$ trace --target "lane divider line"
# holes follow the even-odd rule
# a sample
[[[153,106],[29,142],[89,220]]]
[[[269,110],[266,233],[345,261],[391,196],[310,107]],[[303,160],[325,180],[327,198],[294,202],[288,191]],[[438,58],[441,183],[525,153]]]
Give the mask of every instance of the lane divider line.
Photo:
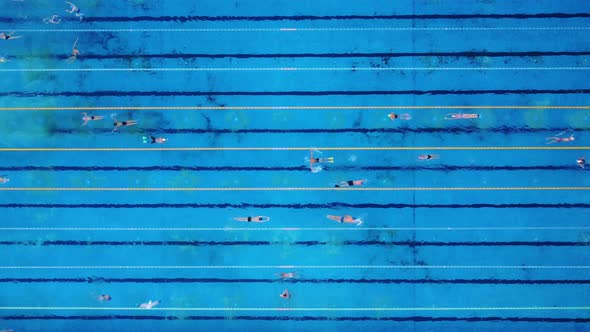
[[[140,269],[211,269],[215,270],[232,269],[336,269],[508,269],[537,269],[546,270],[563,269],[567,270],[574,269],[590,269],[590,265],[101,265],[74,265],[52,266],[0,266],[0,270],[24,270],[47,269],[51,270],[62,269],[68,270],[107,269],[131,270]]]
[[[354,188],[314,187],[215,187],[205,187],[201,188],[195,187],[166,187],[162,188],[138,187],[121,187],[117,188],[113,187],[24,187],[8,187],[6,188],[0,187],[0,191],[87,191],[92,192],[97,191],[122,191],[127,192],[131,191],[148,192],[162,191],[179,192],[214,192],[218,191],[222,192],[229,191],[586,191],[590,190],[590,186],[586,187],[408,187]]]
[[[107,152],[150,151],[309,151],[311,147],[183,147],[178,147],[174,148],[168,147],[156,147],[154,148],[0,148],[0,152],[100,152],[98,151]],[[544,150],[548,151],[569,150],[589,150],[590,146],[470,146],[447,146],[445,147],[313,147],[316,149],[328,151],[435,151],[433,150],[442,151],[509,151],[535,151]]]
[[[590,109],[590,105],[381,105],[333,106],[327,105],[321,106],[135,106],[131,105],[129,106],[78,106],[46,107],[42,106],[36,107],[0,107],[0,111],[98,111],[129,110],[140,111],[157,110],[166,111],[178,110],[197,111],[220,110],[410,110],[433,109],[451,110],[462,109],[491,109],[498,110],[502,109],[515,110],[586,110]]]
[[[232,227],[214,228],[210,228],[180,227],[176,228],[170,227],[1,227],[0,231],[131,231],[135,232],[140,231],[156,231],[160,232],[167,231],[220,231],[224,232],[245,231],[347,231],[485,231],[534,230],[588,230],[590,227],[563,226],[565,227],[363,227],[345,227],[341,228],[335,227],[322,227],[316,228],[294,227],[268,228],[262,228],[258,227],[252,228],[236,228]]]
[[[0,72],[187,72],[234,71],[538,71],[557,71],[561,70],[568,71],[585,71],[590,70],[590,67],[573,67],[568,67],[224,67],[183,67],[161,68],[145,68],[141,67],[129,68],[0,68]]]
[[[550,26],[546,27],[343,27],[339,28],[335,27],[321,27],[317,28],[295,27],[263,28],[123,28],[85,29],[10,29],[10,31],[21,32],[50,32],[54,33],[77,32],[272,32],[301,31],[305,32],[324,31],[541,31],[554,30],[563,31],[590,30],[590,27],[580,26]]]
[[[319,307],[315,308],[295,307],[291,307],[287,308],[283,307],[276,308],[266,307],[253,307],[249,308],[231,307],[157,307],[149,309],[134,307],[44,307],[9,306],[0,308],[0,310],[5,311],[9,310],[14,311],[31,310],[54,311],[263,311],[267,312],[271,311],[275,311],[279,312],[284,311],[329,311],[333,312],[338,311],[395,311],[399,312],[412,311],[428,311],[432,312],[441,311],[581,311],[590,310],[590,306],[572,306],[568,307],[548,306],[495,307],[353,307],[339,308],[331,307],[325,308]]]

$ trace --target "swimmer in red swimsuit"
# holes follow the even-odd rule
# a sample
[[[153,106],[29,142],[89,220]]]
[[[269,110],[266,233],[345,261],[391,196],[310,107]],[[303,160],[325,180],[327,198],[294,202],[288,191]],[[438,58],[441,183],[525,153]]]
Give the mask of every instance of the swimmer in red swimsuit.
[[[342,181],[335,185],[336,188],[348,187],[357,186],[362,186],[367,180],[365,179],[361,179],[363,180],[356,180]]]
[[[81,53],[80,52],[77,48],[78,37],[75,41],[75,42],[72,49],[72,55],[65,61],[68,63],[70,63],[74,62]]]
[[[583,169],[585,168],[585,157],[581,156],[583,157],[578,158],[576,161],[577,165]]]
[[[330,215],[325,216],[329,219],[336,221],[340,223],[351,223],[360,226],[363,222],[361,218],[355,218],[349,215],[340,216]]]
[[[411,115],[407,113],[399,114],[393,113],[388,114],[388,118],[393,121],[397,119],[404,120],[409,120],[411,119]]]

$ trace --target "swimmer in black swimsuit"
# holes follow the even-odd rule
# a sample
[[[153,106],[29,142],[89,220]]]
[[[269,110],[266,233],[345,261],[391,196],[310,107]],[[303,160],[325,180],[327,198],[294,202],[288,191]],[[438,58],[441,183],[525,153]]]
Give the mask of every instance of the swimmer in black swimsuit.
[[[121,122],[117,121],[117,120],[115,117],[113,125],[114,127],[115,128],[111,131],[113,132],[117,131],[119,128],[120,127],[130,126],[138,124],[136,120],[129,120]]]
[[[81,113],[83,114],[82,120],[84,121],[82,125],[83,126],[88,125],[86,124],[90,121],[94,121],[101,120],[104,118],[101,116],[90,116],[85,112]]]
[[[46,24],[59,24],[61,21],[61,17],[60,19],[59,15],[52,15],[52,16],[44,18],[43,21]]]
[[[280,295],[281,298],[285,299],[289,299],[291,298],[291,294],[290,293],[288,290],[289,289],[285,289]]]
[[[421,160],[428,160],[439,159],[439,157],[438,155],[426,154],[424,155],[422,155],[418,156],[418,159]]]
[[[82,14],[80,8],[78,7],[74,4],[70,2],[66,1],[65,2],[70,6],[70,10],[66,10],[66,12],[71,14],[75,14],[75,16],[80,18],[80,20],[82,20],[84,16],[84,14]]]
[[[335,185],[336,188],[348,187],[357,186],[362,186],[367,180],[365,179],[361,179],[363,180],[356,180],[342,181]]]
[[[576,160],[577,165],[583,169],[585,168],[585,157],[581,157]]]
[[[6,33],[2,32],[1,34],[0,32],[0,39],[8,40],[11,39],[18,39],[22,37],[23,36],[13,36],[14,32]]]
[[[156,144],[162,144],[166,142],[167,140],[167,139],[163,137],[145,136],[143,138],[143,143]]]
[[[246,217],[234,217],[233,219],[237,221],[248,222],[260,222],[260,223],[269,221],[270,219],[270,217],[266,216],[259,216],[251,217],[253,216],[250,216]]]

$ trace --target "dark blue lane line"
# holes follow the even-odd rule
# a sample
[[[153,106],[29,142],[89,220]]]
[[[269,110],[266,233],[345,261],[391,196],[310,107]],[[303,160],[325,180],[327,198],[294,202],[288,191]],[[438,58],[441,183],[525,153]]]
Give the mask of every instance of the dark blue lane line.
[[[0,320],[110,320],[160,320],[164,321],[181,320],[224,320],[271,321],[379,321],[402,322],[490,322],[496,321],[501,322],[547,323],[586,323],[590,322],[590,318],[562,318],[540,317],[439,317],[417,316],[393,317],[355,316],[250,316],[246,315],[216,316],[179,316],[139,315],[75,315],[71,316],[59,315],[7,315],[0,316]]]
[[[564,19],[573,18],[585,18],[590,17],[590,13],[498,13],[496,14],[401,14],[379,15],[278,15],[256,16],[207,16],[203,15],[199,16],[192,15],[188,16],[123,16],[85,16],[82,23],[106,22],[198,22],[208,21],[210,22],[253,21],[320,21],[365,20],[371,21],[380,20],[423,20],[462,19],[533,19],[556,18]],[[31,18],[5,17],[0,17],[0,23],[27,23],[31,21]],[[65,17],[65,21],[79,22],[79,20]],[[41,17],[36,19],[41,22]]]
[[[506,209],[515,208],[519,209],[524,208],[558,208],[562,209],[581,208],[590,208],[590,203],[556,203],[552,204],[538,203],[519,203],[497,204],[486,203],[472,204],[413,204],[391,203],[384,204],[370,203],[360,203],[356,204],[339,202],[333,202],[329,203],[309,203],[281,204],[221,203],[214,204],[212,203],[142,203],[133,204],[123,203],[119,204],[109,203],[91,203],[69,204],[41,203],[8,203],[0,204],[0,208],[63,208],[67,209],[78,208],[90,208],[94,209],[99,208],[117,209],[156,208],[223,208],[250,209],[254,208],[259,209],[279,208],[292,209],[321,209],[344,208],[373,209],[404,208],[438,208],[459,209],[466,208],[470,209],[477,208],[491,208]]]
[[[93,60],[104,60],[117,59],[124,60],[141,58],[158,59],[197,59],[204,58],[209,59],[232,58],[242,59],[251,58],[266,58],[270,59],[287,58],[389,58],[412,57],[440,57],[463,58],[488,57],[534,57],[581,56],[586,56],[590,55],[590,51],[490,51],[483,50],[479,51],[416,52],[356,52],[334,53],[169,53],[147,54],[142,53],[138,54],[98,54],[86,53],[78,59],[78,61]],[[40,55],[22,54],[21,57],[60,60],[64,60],[64,55],[58,54]]]
[[[532,285],[552,285],[575,284],[590,284],[590,280],[570,279],[566,280],[548,279],[537,279],[533,280],[517,279],[368,279],[364,278],[360,279],[290,279],[286,280],[276,279],[239,279],[217,278],[117,278],[90,277],[86,278],[0,278],[0,283],[110,283],[286,283],[295,284],[302,283],[321,284],[325,283],[332,284],[342,284],[346,283],[359,284],[504,284],[511,285],[515,284]]]
[[[433,128],[413,128],[407,127],[385,128],[351,128],[329,129],[325,128],[317,129],[304,128],[292,129],[248,128],[250,129],[215,129],[193,128],[141,128],[145,132],[155,132],[167,134],[269,134],[284,134],[295,133],[318,134],[353,133],[367,134],[380,133],[397,133],[404,134],[408,133],[447,134],[468,134],[485,132],[509,134],[520,133],[545,133],[554,134],[565,130],[582,131],[590,131],[589,127],[567,128],[547,128],[513,127],[505,126],[489,128],[479,128],[475,126],[467,127]],[[88,133],[88,129],[76,128],[57,128],[49,130],[49,134],[73,134]],[[92,133],[111,133],[112,129],[108,128],[93,128]]]
[[[44,241],[0,241],[0,246],[194,246],[198,247],[215,246],[274,246],[278,245],[282,246],[286,245],[297,246],[317,246],[334,245],[332,244],[347,246],[397,246],[420,247],[462,247],[466,246],[481,247],[501,247],[516,246],[539,247],[567,247],[590,246],[590,242],[560,241],[476,241],[454,242],[430,241],[378,241],[374,240],[352,241],[353,240],[335,242],[321,241],[294,241],[290,242],[284,241],[105,241],[49,240]]]
[[[0,172],[41,171],[188,171],[274,171],[295,171],[310,172],[309,166],[293,166],[289,167],[269,166],[193,166],[170,165],[172,166],[130,166],[126,167],[112,166],[0,166]],[[507,165],[499,166],[465,166],[451,165],[429,166],[327,166],[323,169],[331,170],[346,171],[366,170],[373,171],[460,171],[515,171],[538,170],[565,171],[583,171],[576,165],[567,165],[521,166],[511,166]]]
[[[72,91],[50,92],[46,91],[32,92],[22,92],[18,91],[6,92],[0,92],[0,97],[54,97],[58,96],[65,97],[120,97],[153,96],[165,97],[174,96],[331,96],[338,95],[347,96],[370,95],[481,95],[485,94],[504,95],[526,95],[549,94],[590,94],[590,89],[491,89],[489,90],[363,90],[352,91],[344,90],[318,91],[117,91],[113,90],[91,91]]]

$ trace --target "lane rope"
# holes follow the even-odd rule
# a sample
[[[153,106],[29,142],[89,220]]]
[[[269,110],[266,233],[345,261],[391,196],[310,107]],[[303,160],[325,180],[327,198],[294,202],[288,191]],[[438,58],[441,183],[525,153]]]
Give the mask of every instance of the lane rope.
[[[320,27],[316,28],[296,27],[260,28],[124,28],[86,29],[10,29],[10,31],[19,32],[50,32],[54,33],[67,32],[291,32],[300,31],[304,32],[325,31],[543,31],[554,30],[563,31],[590,30],[590,27],[580,26],[549,26],[545,27],[339,27]]]
[[[311,147],[183,147],[155,147],[153,148],[0,148],[0,152],[101,152],[118,152],[141,151],[145,152],[150,151],[309,151]],[[314,147],[314,149],[329,151],[436,151],[520,151],[537,151],[544,150],[548,151],[565,150],[589,150],[590,146],[450,146],[442,147],[437,147]]]
[[[590,105],[378,105],[368,106],[364,105],[350,106],[332,106],[328,105],[312,106],[136,106],[130,105],[128,106],[78,106],[46,107],[42,106],[34,107],[0,107],[0,111],[96,111],[101,110],[105,111],[122,110],[145,111],[151,110],[170,111],[180,110],[189,111],[230,110],[269,110],[273,111],[278,110],[410,110],[433,109],[451,110],[464,109],[491,109],[498,110],[502,109],[511,110],[586,110],[590,109]]]
[[[242,191],[586,191],[590,190],[590,187],[397,187],[367,188],[360,187],[356,188],[314,187],[262,187],[258,188],[244,187],[209,187],[205,188],[189,187],[180,188],[176,187],[156,188],[151,188],[147,187],[143,188],[131,187],[127,188],[123,187],[118,188],[112,187],[24,187],[8,187],[6,188],[0,187],[0,191],[90,191],[88,192],[99,191],[147,191],[152,192],[156,191],[183,192]]]
[[[245,308],[235,307],[157,307],[149,309],[133,307],[44,307],[9,306],[0,308],[0,310],[17,310],[70,311],[169,311],[263,311],[267,312],[272,311],[332,311],[396,311],[400,312],[407,311],[487,311],[567,311],[590,310],[590,306],[572,306],[568,307],[548,306],[497,307],[356,307],[340,308],[330,307],[324,308],[320,307],[316,308],[310,308],[298,307],[292,308],[278,307],[280,308],[258,307]]]
[[[144,68],[140,67],[130,68],[0,68],[0,72],[192,72],[231,71],[537,71],[557,71],[561,70],[566,71],[583,71],[590,70],[590,67],[573,67],[568,67],[224,67],[184,67],[162,68]]]
[[[41,270],[45,269],[54,270],[58,269],[71,270],[102,269],[129,270],[142,269],[185,269],[189,270],[194,269],[210,269],[214,270],[235,269],[336,269],[509,269],[537,269],[546,270],[563,269],[567,270],[574,269],[590,269],[590,265],[245,265],[152,265],[81,265],[45,266],[24,266],[0,266],[0,270],[33,270],[37,269]]]
[[[258,232],[263,231],[498,231],[521,230],[588,230],[590,227],[582,226],[564,226],[562,227],[364,227],[345,227],[341,228],[335,227],[322,227],[316,228],[294,227],[268,228],[255,227],[251,228],[229,227],[218,228],[172,227],[1,227],[0,231],[134,231],[146,231],[144,232],[156,231],[160,232],[165,231],[220,231],[224,232],[245,231],[254,231]]]

